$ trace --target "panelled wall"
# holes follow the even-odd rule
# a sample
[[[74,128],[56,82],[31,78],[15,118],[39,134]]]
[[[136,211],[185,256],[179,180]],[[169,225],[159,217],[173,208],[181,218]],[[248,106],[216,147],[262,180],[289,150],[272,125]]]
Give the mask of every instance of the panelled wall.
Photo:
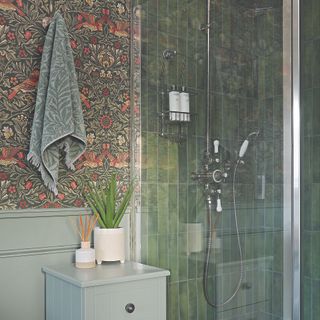
[[[129,82],[130,3],[126,1],[73,0],[67,1],[29,0],[0,2],[0,243],[0,318],[7,320],[27,319],[44,320],[44,276],[41,271],[41,266],[46,265],[71,262],[74,258],[74,250],[79,247],[79,239],[74,228],[77,216],[89,213],[84,209],[83,190],[87,181],[105,180],[114,171],[120,179],[127,179],[129,175],[129,148],[130,105]],[[38,75],[46,30],[44,18],[52,16],[59,9],[66,22],[73,52],[87,135],[88,147],[84,155],[77,161],[75,172],[67,171],[61,158],[58,187],[59,194],[55,198],[43,185],[38,171],[26,161],[37,88]]]

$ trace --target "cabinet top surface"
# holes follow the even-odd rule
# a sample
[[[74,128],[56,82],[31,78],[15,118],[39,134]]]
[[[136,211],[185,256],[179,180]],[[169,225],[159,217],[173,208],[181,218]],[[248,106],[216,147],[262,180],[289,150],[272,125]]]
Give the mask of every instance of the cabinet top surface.
[[[70,283],[79,287],[87,287],[132,281],[154,278],[169,276],[170,271],[134,262],[128,261],[124,263],[115,262],[98,265],[94,268],[90,269],[77,269],[74,264],[59,265],[53,266],[46,266],[42,268],[43,272]]]

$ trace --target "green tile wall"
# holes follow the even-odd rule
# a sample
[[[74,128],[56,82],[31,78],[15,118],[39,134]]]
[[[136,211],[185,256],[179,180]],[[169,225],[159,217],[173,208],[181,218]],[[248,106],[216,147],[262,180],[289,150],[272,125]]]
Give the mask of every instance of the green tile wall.
[[[319,310],[320,288],[320,244],[320,175],[319,164],[320,150],[319,146],[320,140],[320,132],[319,128],[320,114],[319,110],[320,96],[319,52],[320,46],[320,26],[319,22],[320,16],[320,6],[319,2],[315,0],[302,3],[302,37],[301,56],[302,76],[301,80],[302,120],[302,154],[301,158],[302,162],[302,205],[301,209],[302,227],[302,274],[303,302],[302,307],[304,320],[312,320],[319,319],[320,309]]]
[[[261,129],[260,139],[251,144],[245,158],[246,165],[239,168],[236,190],[239,223],[246,270],[244,282],[249,287],[241,290],[235,299],[227,306],[214,310],[206,304],[203,294],[202,279],[204,252],[186,254],[192,245],[186,231],[186,223],[201,223],[206,229],[206,214],[201,189],[191,178],[191,172],[197,171],[201,166],[205,145],[206,101],[205,95],[206,79],[206,49],[205,34],[199,31],[200,24],[206,21],[206,2],[195,0],[145,0],[136,2],[142,6],[142,25],[141,126],[142,148],[141,170],[142,182],[142,262],[170,269],[171,273],[168,294],[168,320],[236,320],[247,320],[282,319],[282,214],[282,15],[281,0],[272,9],[256,15],[254,9],[262,1],[243,0],[212,1],[212,19],[213,23],[212,42],[211,131],[211,139],[219,138],[225,150],[229,151],[233,159],[247,133]],[[230,295],[237,282],[239,267],[239,259],[233,214],[232,185],[230,179],[223,187],[223,214],[218,225],[217,234],[222,243],[221,248],[212,250],[210,277],[210,296],[220,301]],[[180,144],[159,136],[159,121],[158,114],[161,110],[160,91],[168,89],[171,84],[186,85],[191,93],[191,110],[195,115],[185,132],[187,138]],[[256,200],[256,175],[266,175],[266,195],[264,200]],[[168,63],[162,60],[162,51],[167,48],[178,50],[177,57]],[[172,125],[168,130],[173,133],[178,130]]]

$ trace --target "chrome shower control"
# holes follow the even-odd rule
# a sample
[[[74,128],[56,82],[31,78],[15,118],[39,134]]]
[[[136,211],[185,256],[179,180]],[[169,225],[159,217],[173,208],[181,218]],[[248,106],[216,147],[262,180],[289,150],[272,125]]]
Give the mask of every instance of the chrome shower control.
[[[219,169],[217,169],[213,171],[212,176],[214,182],[217,183],[221,183],[223,180],[223,172]]]
[[[219,153],[219,144],[220,144],[219,140],[214,140],[213,144],[214,146],[214,152],[215,154]]]
[[[167,60],[170,60],[176,57],[177,53],[177,51],[172,49],[165,49],[163,52],[163,58]]]
[[[219,213],[222,212],[222,206],[220,196],[218,196],[217,201],[216,213],[217,212]]]

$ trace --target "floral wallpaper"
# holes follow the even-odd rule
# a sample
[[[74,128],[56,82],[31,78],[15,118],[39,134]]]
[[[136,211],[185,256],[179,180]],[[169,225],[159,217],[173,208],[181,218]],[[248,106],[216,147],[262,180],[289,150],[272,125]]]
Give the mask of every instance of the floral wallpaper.
[[[129,83],[129,36],[130,30],[129,3],[125,1],[76,0],[54,0],[51,4],[46,0],[0,0],[0,210],[36,208],[84,207],[83,197],[86,182],[107,179],[111,172],[115,172],[120,180],[127,179],[129,174],[129,130],[130,112]],[[44,187],[38,171],[26,161],[29,145],[30,133],[33,117],[42,51],[47,27],[54,10],[60,10],[65,19],[68,29],[76,67],[86,129],[88,145],[86,152],[77,162],[75,172],[67,170],[62,161],[59,172],[58,193],[56,197]]]

